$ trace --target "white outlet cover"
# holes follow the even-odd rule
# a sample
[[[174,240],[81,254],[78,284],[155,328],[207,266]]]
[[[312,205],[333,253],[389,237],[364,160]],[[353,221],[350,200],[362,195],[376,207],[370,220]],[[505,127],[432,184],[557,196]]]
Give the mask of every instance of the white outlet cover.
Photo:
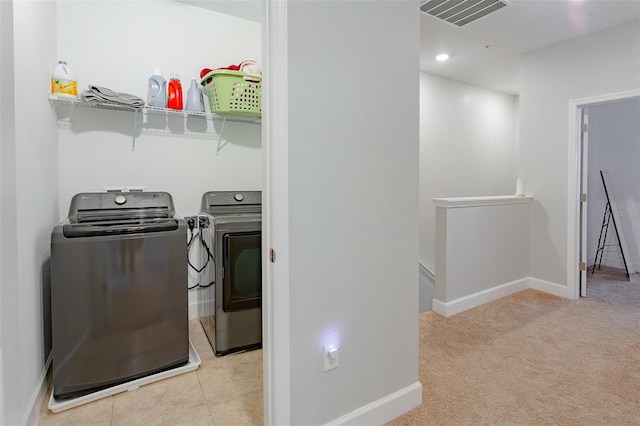
[[[339,363],[339,351],[337,347],[333,346],[324,346],[324,370],[325,372],[338,367]]]

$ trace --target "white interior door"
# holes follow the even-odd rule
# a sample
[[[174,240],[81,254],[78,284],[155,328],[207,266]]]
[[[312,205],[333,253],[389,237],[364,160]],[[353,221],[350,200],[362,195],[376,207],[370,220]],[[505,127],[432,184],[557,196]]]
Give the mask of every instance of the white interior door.
[[[580,108],[582,117],[581,124],[581,136],[580,147],[581,151],[580,200],[580,296],[585,298],[586,294],[587,269],[586,267],[587,251],[587,196],[588,164],[588,113],[584,108]]]

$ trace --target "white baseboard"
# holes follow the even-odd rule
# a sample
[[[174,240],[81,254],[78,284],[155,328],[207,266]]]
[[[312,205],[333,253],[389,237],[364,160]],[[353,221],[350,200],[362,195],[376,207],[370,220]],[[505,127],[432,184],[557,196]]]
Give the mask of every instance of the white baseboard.
[[[550,294],[565,298],[571,298],[567,286],[531,277],[529,277],[529,287],[536,290]]]
[[[442,316],[446,317],[454,314],[451,314],[447,315],[447,307],[446,303],[434,298],[432,302],[432,311]]]
[[[381,425],[421,405],[422,401],[422,383],[416,382],[398,391],[357,409],[350,413],[332,421],[326,424],[331,426],[344,425]]]
[[[451,316],[464,311],[523,290],[529,288],[550,294],[565,298],[570,298],[567,286],[535,278],[531,277],[527,277],[504,284],[447,302],[443,302],[437,299],[433,299],[433,311],[438,314],[446,317]]]
[[[47,392],[49,383],[47,379],[47,374],[52,361],[52,353],[51,351],[41,372],[39,379],[30,399],[27,410],[23,419],[23,425],[34,426],[38,423],[40,410]]]
[[[529,278],[526,277],[485,290],[447,302],[443,302],[437,299],[433,299],[433,311],[443,316],[448,317],[467,310],[520,291],[529,288]]]
[[[624,269],[625,267],[623,261],[621,257],[618,253],[608,253],[601,261],[601,265],[612,267],[618,269]],[[630,265],[636,271],[640,271],[640,262],[636,262],[632,260],[633,261],[629,261]],[[587,266],[592,266],[595,262],[595,258],[587,258]]]
[[[191,301],[190,300],[188,310],[189,320],[198,318],[202,316],[211,315],[215,313],[211,310],[214,302],[214,298],[209,300],[203,301],[199,300]]]
[[[4,363],[3,362],[3,351],[2,344],[0,341],[0,426],[5,424],[4,396],[4,386],[3,367]]]
[[[188,312],[188,319],[190,320],[195,319],[199,317],[200,307],[200,303],[198,302],[191,302],[189,303]]]

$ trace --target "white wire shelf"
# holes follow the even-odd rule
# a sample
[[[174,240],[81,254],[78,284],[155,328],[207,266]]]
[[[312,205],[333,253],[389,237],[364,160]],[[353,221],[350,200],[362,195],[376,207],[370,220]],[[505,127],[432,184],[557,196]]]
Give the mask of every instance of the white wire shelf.
[[[165,108],[151,107],[147,106],[139,108],[112,103],[84,102],[80,97],[63,96],[50,94],[49,99],[52,105],[58,104],[70,107],[93,108],[134,112],[139,112],[143,114],[175,116],[181,116],[186,118],[193,117],[198,117],[215,120],[226,120],[228,121],[261,124],[261,118],[238,115],[224,115],[212,113],[187,111],[183,110],[176,110]]]
[[[225,115],[206,112],[197,112],[154,107],[134,107],[113,103],[86,102],[77,97],[49,94],[49,101],[56,116],[59,127],[71,127],[68,111],[78,108],[110,110],[132,113],[132,126],[131,130],[132,142],[132,151],[135,151],[136,137],[141,133],[150,133],[158,135],[192,137],[209,139],[213,133],[218,135],[218,143],[217,154],[226,143],[222,143],[224,127],[227,121],[241,123],[260,124],[262,118],[237,115]],[[170,126],[167,122],[184,119],[177,129]],[[201,120],[202,126],[194,125]],[[59,112],[57,107],[62,107]],[[215,129],[216,123],[219,129]],[[159,119],[160,123],[156,123]]]

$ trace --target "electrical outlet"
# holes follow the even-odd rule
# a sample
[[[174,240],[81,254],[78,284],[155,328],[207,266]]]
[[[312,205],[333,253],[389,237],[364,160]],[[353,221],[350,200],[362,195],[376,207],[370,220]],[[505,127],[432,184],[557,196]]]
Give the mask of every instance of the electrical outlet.
[[[196,216],[185,216],[184,219],[189,229],[192,230],[196,228],[197,220],[198,217]]]
[[[199,218],[199,228],[202,228],[209,227],[210,221],[209,223],[209,218],[210,217],[201,215],[201,216],[197,217]]]
[[[324,372],[338,367],[339,363],[338,351],[338,347],[333,345],[324,346]]]

